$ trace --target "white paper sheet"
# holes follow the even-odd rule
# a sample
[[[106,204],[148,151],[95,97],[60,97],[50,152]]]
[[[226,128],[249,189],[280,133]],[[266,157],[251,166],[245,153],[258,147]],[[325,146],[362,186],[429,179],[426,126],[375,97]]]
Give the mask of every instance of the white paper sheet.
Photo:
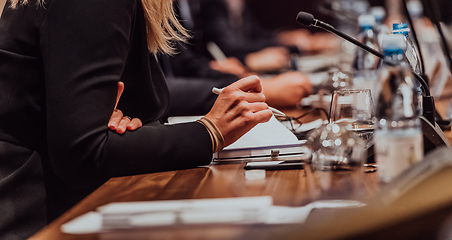
[[[235,142],[228,146],[223,149],[226,150],[239,149],[248,148],[253,148],[271,146],[276,146],[296,144],[301,143],[293,133],[291,132],[273,116],[268,122],[259,124],[245,134]],[[169,124],[171,124],[194,121],[202,117],[200,116],[190,116],[188,117],[172,117],[168,119]]]
[[[112,203],[98,208],[97,212],[89,212],[62,225],[61,228],[62,232],[69,234],[86,234],[100,232],[115,229],[142,227],[153,227],[183,224],[284,224],[303,224],[306,220],[312,210],[316,208],[354,208],[366,206],[359,201],[347,200],[324,200],[316,201],[300,207],[276,206],[272,205],[272,199],[268,196],[254,197],[225,198],[215,199],[176,200],[160,201]],[[119,223],[115,225],[104,225],[109,214],[115,214],[119,217],[123,217],[123,224]],[[162,206],[166,206],[165,210],[158,208]]]

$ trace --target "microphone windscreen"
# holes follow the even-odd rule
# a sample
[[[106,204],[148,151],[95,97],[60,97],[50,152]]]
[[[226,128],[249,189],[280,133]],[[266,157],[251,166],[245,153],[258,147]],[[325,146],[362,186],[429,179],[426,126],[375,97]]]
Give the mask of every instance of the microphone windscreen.
[[[296,19],[298,23],[299,23],[306,26],[310,26],[315,23],[314,16],[312,14],[305,12],[301,12],[303,11],[299,12]]]

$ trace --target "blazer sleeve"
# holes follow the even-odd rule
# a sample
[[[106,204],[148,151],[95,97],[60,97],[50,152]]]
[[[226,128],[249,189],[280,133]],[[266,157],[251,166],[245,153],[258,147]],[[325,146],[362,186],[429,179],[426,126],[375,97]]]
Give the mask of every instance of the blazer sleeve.
[[[77,0],[54,0],[48,7],[48,12],[40,30],[41,45],[45,76],[45,101],[47,124],[46,128],[49,158],[56,175],[68,183],[77,186],[105,180],[111,177],[193,167],[210,163],[212,155],[212,144],[207,130],[200,123],[192,123],[170,126],[165,126],[156,122],[150,123],[135,131],[129,131],[121,135],[107,129],[107,124],[114,108],[117,89],[117,82],[121,80],[130,47],[130,37],[134,31],[137,9],[141,7],[139,0],[93,0],[83,4]],[[148,94],[158,94],[157,90]]]

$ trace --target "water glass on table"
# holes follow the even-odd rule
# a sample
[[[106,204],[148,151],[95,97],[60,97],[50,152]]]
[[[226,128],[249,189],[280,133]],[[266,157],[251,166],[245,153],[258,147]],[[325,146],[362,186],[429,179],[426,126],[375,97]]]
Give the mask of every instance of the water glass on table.
[[[330,110],[330,123],[335,123],[339,125],[345,125],[349,131],[352,131],[364,136],[373,130],[374,104],[372,98],[370,89],[341,89],[333,92]]]
[[[317,129],[308,136],[307,146],[311,151],[311,162],[305,167],[305,171],[309,179],[309,185],[312,190],[313,198],[318,199],[347,199],[351,197],[357,197],[363,193],[363,177],[364,169],[363,165],[367,155],[365,141],[352,131],[347,130],[345,125],[341,125],[334,123],[329,123]]]

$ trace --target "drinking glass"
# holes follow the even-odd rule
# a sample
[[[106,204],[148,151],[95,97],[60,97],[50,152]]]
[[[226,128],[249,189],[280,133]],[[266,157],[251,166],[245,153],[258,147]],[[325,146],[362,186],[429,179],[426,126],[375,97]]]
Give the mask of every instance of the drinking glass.
[[[333,92],[333,94],[330,109],[330,123],[334,123],[340,125],[345,125],[349,131],[353,131],[357,132],[364,131],[368,131],[373,129],[374,106],[372,99],[371,92],[369,89],[341,89]]]
[[[348,89],[353,87],[353,77],[351,73],[346,71],[336,70],[331,70],[325,75],[324,79],[320,85],[318,92],[315,96],[317,97],[312,100],[311,107],[320,107],[324,109],[328,112],[330,111],[329,109],[331,101],[332,94],[335,90],[344,89]]]
[[[352,131],[347,130],[345,125],[341,125],[333,123],[329,123],[317,129],[310,134],[307,140],[307,146],[310,150],[311,154],[311,162],[305,168],[306,173],[310,183],[311,194],[314,199],[347,199],[354,196],[357,197],[363,193],[363,174],[364,170],[363,165],[367,156],[366,145],[365,141]]]

